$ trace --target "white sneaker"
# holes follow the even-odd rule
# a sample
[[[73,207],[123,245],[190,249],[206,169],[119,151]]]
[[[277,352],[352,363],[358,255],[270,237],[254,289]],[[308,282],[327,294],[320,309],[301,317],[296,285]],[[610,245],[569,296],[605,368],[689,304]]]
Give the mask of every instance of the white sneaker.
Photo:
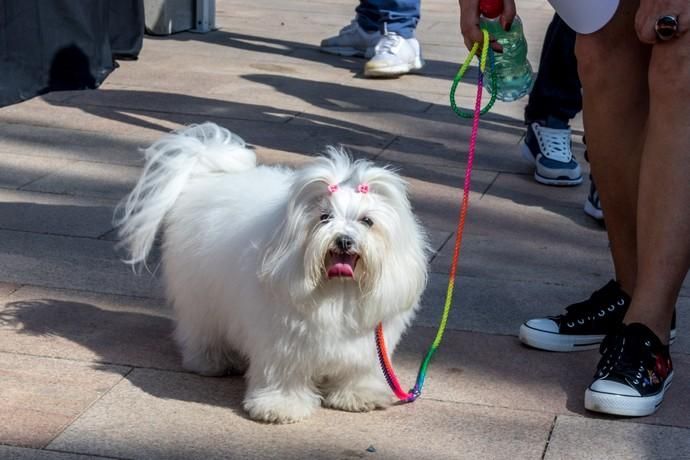
[[[355,18],[350,24],[342,28],[338,35],[324,39],[321,43],[320,50],[326,53],[347,56],[372,57],[373,53],[373,48],[379,42],[381,35],[380,31],[368,32],[361,28]]]
[[[374,48],[374,55],[365,65],[363,74],[367,77],[395,77],[423,67],[419,42],[414,38],[406,39],[399,35],[393,32],[386,32],[381,38]]]

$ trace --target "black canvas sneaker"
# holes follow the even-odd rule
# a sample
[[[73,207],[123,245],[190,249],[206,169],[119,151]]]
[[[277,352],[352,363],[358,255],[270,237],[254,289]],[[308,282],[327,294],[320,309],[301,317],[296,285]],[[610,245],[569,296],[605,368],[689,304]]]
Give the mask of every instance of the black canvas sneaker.
[[[639,323],[621,325],[617,331],[606,337],[601,346],[602,356],[593,381],[585,392],[585,408],[592,411],[624,416],[645,416],[654,413],[662,403],[664,395],[672,380],[673,368],[668,345],[663,345],[656,335],[647,327]]]
[[[602,288],[592,294],[590,298],[584,301],[568,306],[563,314],[549,317],[532,319],[527,321],[520,327],[519,338],[526,345],[543,350],[564,352],[594,349],[598,347],[606,335],[615,330],[621,324],[631,300],[616,281],[612,280]],[[674,313],[671,334],[671,340],[675,340],[675,311]]]

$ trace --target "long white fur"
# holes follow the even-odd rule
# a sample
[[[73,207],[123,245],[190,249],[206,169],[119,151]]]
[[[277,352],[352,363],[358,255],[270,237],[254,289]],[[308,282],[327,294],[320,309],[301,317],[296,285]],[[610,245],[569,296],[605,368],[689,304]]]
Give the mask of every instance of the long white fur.
[[[167,135],[146,150],[147,161],[142,177],[122,206],[117,221],[124,246],[129,249],[129,263],[143,263],[159,231],[163,230],[163,275],[168,298],[175,310],[177,323],[175,334],[187,369],[206,375],[221,375],[232,371],[245,372],[248,387],[243,406],[254,419],[272,422],[293,422],[309,416],[318,405],[359,412],[388,405],[392,399],[378,366],[374,342],[374,327],[382,321],[391,353],[413,317],[427,280],[426,236],[411,211],[404,182],[395,172],[364,161],[352,161],[343,151],[333,148],[300,170],[256,165],[255,156],[236,135],[209,122]],[[328,255],[338,235],[349,235],[360,258],[352,279],[328,279],[325,266]],[[356,186],[363,183],[369,184],[369,193],[357,193]],[[371,229],[361,221],[364,215],[375,221]],[[328,184],[339,184],[336,193],[329,193]],[[323,223],[320,216],[326,212],[333,217]]]

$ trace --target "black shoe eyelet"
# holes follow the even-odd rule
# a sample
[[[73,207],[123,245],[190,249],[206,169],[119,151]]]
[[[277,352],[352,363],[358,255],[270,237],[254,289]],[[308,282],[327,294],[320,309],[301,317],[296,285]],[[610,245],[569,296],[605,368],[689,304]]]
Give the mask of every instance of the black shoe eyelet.
[[[574,323],[572,322],[568,322],[567,325],[567,327],[572,328],[574,327]]]
[[[583,319],[579,319],[577,320],[578,324],[583,325],[585,322],[585,320]]]
[[[609,305],[607,308],[607,310],[611,312],[615,310],[615,306],[613,305]]]
[[[623,306],[625,303],[625,299],[623,298],[619,298],[617,302],[618,307],[619,306]]]
[[[598,314],[598,316],[603,317],[605,316],[605,312],[602,308]]]

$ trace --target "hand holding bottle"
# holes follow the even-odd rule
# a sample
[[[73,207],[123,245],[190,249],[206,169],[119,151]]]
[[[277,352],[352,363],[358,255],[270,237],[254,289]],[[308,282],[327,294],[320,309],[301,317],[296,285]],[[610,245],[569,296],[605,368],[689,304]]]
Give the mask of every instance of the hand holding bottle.
[[[464,42],[468,49],[471,49],[474,43],[482,43],[483,40],[480,28],[480,2],[483,11],[491,18],[497,17],[500,13],[500,24],[504,30],[509,30],[516,15],[516,10],[514,0],[480,0],[459,0],[460,10],[460,27]],[[502,46],[492,38],[491,46],[495,51],[502,52]]]
[[[527,43],[525,39],[521,19],[516,15],[514,0],[460,0],[461,12],[461,26],[466,45],[469,49],[475,43],[479,43],[483,41],[481,29],[487,30],[490,37],[492,49],[498,52],[494,59],[494,69],[496,80],[496,98],[502,101],[513,101],[528,94],[532,85],[532,68],[527,58]]]

